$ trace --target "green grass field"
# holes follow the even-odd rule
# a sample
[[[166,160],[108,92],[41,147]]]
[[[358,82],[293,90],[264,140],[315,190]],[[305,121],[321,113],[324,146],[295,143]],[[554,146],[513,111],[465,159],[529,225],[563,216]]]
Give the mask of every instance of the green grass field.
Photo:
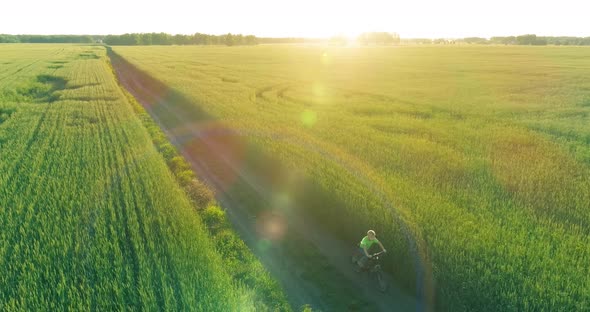
[[[282,310],[288,308],[280,289],[227,226],[222,213],[212,206],[205,210],[204,216],[216,215],[217,222],[202,222],[179,174],[192,177],[185,167],[182,172],[171,168],[168,157],[176,157],[172,162],[178,166],[185,164],[172,148],[161,140],[163,136],[117,85],[103,46],[47,45],[0,45],[0,309],[8,311],[113,310],[159,310],[236,311]],[[215,226],[215,232],[208,231],[208,225]],[[247,282],[237,274],[249,277]],[[237,272],[248,268],[249,273]]]
[[[422,289],[422,296],[441,310],[584,310],[590,306],[590,242],[588,238],[590,223],[590,49],[575,47],[460,46],[456,47],[419,46],[351,48],[270,45],[251,47],[117,47],[113,50],[135,65],[188,97],[205,112],[247,138],[264,153],[308,177],[330,196],[305,207],[309,215],[345,240],[354,242],[369,228],[374,228],[389,251],[386,268],[406,287]]]

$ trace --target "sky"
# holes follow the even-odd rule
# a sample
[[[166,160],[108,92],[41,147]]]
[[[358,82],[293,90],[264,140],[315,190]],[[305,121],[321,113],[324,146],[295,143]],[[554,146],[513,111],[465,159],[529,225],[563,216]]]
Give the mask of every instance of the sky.
[[[356,0],[325,1],[317,0],[244,0],[240,1],[220,0],[105,0],[95,1],[73,0],[4,0],[0,9],[0,33],[15,34],[118,34],[134,32],[164,32],[174,34],[192,34],[196,32],[212,34],[234,33],[251,34],[261,37],[327,37],[338,35],[353,37],[363,32],[374,31],[397,32],[403,38],[441,38],[484,37],[529,34],[545,36],[590,36],[590,20],[586,17],[590,9],[590,0],[426,0]]]

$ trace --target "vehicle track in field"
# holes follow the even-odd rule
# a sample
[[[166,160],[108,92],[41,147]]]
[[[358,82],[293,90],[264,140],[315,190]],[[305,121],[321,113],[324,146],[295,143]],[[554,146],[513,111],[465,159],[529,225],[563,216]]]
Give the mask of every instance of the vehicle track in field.
[[[296,238],[296,243],[301,243],[302,248],[313,248],[315,258],[305,260],[314,263],[321,259],[334,273],[338,280],[326,281],[320,284],[308,276],[308,263],[302,263],[301,256],[295,248],[283,248],[280,244],[273,248],[261,249],[256,246],[261,240],[257,220],[261,217],[244,205],[239,195],[225,192],[226,182],[223,176],[229,173],[235,176],[238,183],[248,188],[248,196],[254,196],[258,202],[268,206],[272,204],[273,194],[270,186],[265,185],[251,170],[235,162],[234,157],[228,157],[221,151],[216,151],[215,141],[211,142],[211,137],[203,138],[201,120],[191,120],[191,116],[173,102],[167,100],[161,92],[161,85],[153,90],[146,85],[145,73],[141,72],[114,53],[110,52],[112,65],[120,82],[146,109],[175,146],[182,152],[184,157],[190,162],[198,176],[215,189],[219,202],[226,210],[230,220],[241,237],[258,257],[267,269],[282,285],[293,308],[297,311],[303,304],[309,304],[314,310],[331,311],[337,310],[362,311],[417,311],[422,306],[413,298],[397,287],[390,276],[386,276],[389,286],[387,292],[381,294],[367,274],[354,272],[349,256],[354,247],[336,238],[310,219],[301,214],[295,203],[291,209],[282,216],[287,223],[287,237]],[[183,149],[187,142],[195,142],[216,154],[215,163],[209,162],[198,154]],[[346,295],[351,293],[361,297],[361,301],[342,309],[343,305],[334,306],[334,300],[350,300]],[[182,131],[167,128],[160,118],[173,119],[175,125],[182,125]],[[338,291],[346,288],[349,293]],[[157,105],[159,114],[154,109]]]

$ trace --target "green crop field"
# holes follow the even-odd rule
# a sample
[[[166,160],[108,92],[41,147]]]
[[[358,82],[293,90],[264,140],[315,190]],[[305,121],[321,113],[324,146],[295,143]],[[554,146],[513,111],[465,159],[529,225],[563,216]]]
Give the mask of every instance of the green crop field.
[[[166,146],[154,136],[158,135],[141,116],[118,85],[103,46],[49,45],[0,45],[0,311],[38,311],[93,310],[97,311],[156,310],[239,311],[281,310],[287,307],[281,291],[251,255],[243,252],[244,245],[237,242],[228,247],[236,235],[219,227],[212,235],[174,174],[158,147]],[[243,268],[228,254],[229,250],[247,260],[251,273],[240,273],[239,276],[258,275],[246,282],[237,277],[236,270]],[[223,223],[223,214],[208,209],[206,215],[212,214]],[[260,297],[262,292],[271,293],[272,301]],[[175,157],[175,164],[184,164],[180,158]]]
[[[342,239],[354,242],[369,228],[374,228],[389,252],[386,268],[400,282],[439,309],[452,311],[469,310],[581,310],[590,309],[590,143],[590,49],[577,47],[461,46],[339,47],[265,45],[252,47],[116,47],[112,49],[135,66],[183,94],[207,114],[245,137],[263,153],[280,161],[283,166],[300,171],[329,196],[304,207],[306,213]],[[13,146],[7,161],[19,154]],[[29,182],[25,172],[18,177]],[[28,162],[38,165],[37,157]]]

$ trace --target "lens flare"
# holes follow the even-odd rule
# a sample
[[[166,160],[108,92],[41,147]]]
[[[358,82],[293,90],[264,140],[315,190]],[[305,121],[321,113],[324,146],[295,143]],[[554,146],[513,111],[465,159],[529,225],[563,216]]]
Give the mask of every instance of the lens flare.
[[[301,121],[304,126],[310,128],[314,126],[317,121],[317,114],[313,111],[309,110],[305,110],[301,115]]]
[[[281,240],[284,236],[287,230],[287,223],[284,217],[276,213],[270,212],[262,212],[257,219],[256,224],[256,228],[259,235],[263,240],[267,240],[271,242],[275,242]]]

